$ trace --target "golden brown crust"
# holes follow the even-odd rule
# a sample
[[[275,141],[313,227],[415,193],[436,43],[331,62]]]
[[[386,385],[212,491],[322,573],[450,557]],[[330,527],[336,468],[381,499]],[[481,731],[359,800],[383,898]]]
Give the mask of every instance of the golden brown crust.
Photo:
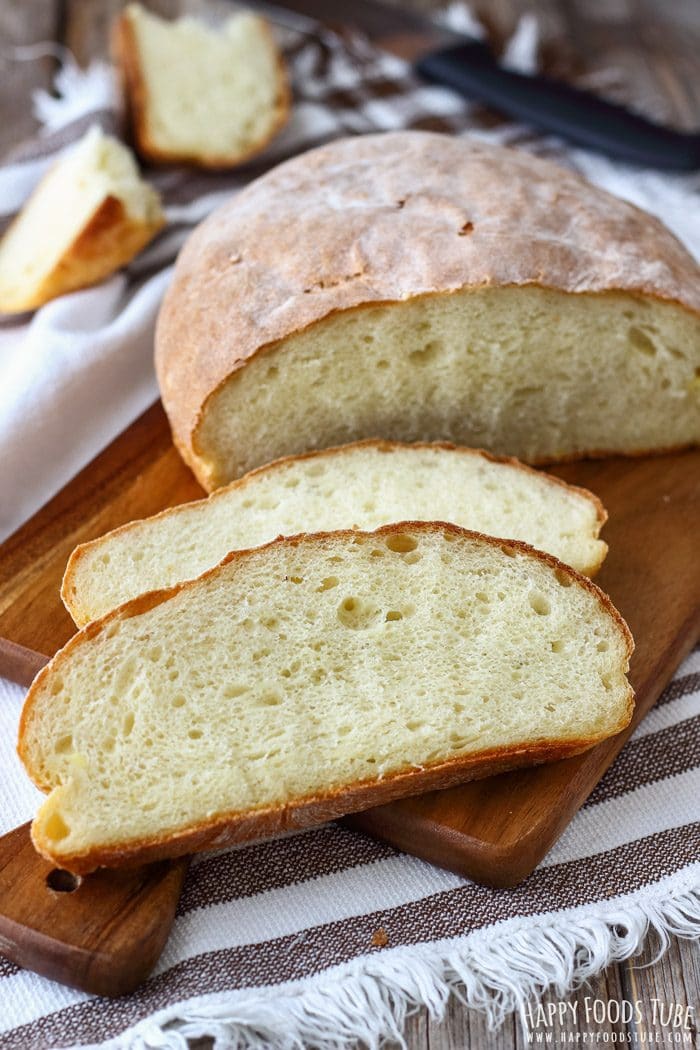
[[[291,109],[291,92],[286,66],[278,49],[269,25],[265,19],[256,16],[276,59],[277,77],[277,93],[274,119],[266,135],[243,152],[235,154],[204,154],[186,151],[166,150],[156,144],[149,133],[148,92],[142,73],[137,37],[127,10],[123,11],[114,22],[112,33],[112,55],[118,70],[127,114],[135,146],[140,156],[151,163],[164,165],[182,163],[212,170],[224,170],[239,166],[263,150],[287,122]]]
[[[281,544],[298,545],[308,542],[322,542],[330,538],[344,538],[356,540],[362,537],[383,537],[408,530],[426,534],[441,532],[479,541],[508,553],[520,552],[553,568],[555,572],[580,585],[592,595],[614,622],[624,639],[627,659],[631,657],[634,647],[632,635],[627,624],[608,596],[590,579],[550,554],[535,549],[520,540],[506,540],[493,537],[446,522],[421,522],[405,521],[385,525],[369,533],[349,529],[277,538],[259,547],[232,551],[218,564],[195,579],[176,584],[169,588],[145,593],[112,610],[100,619],[89,623],[72,637],[35,678],[27,694],[20,717],[17,751],[29,776],[40,790],[46,792],[58,785],[45,783],[37,770],[33,769],[26,747],[27,726],[45,679],[59,670],[75,649],[79,648],[88,640],[97,636],[117,620],[139,616],[183,591],[199,586],[201,582],[216,574],[226,565],[243,562],[250,557],[264,556],[265,551]],[[630,686],[628,708],[626,724],[631,717],[633,706],[633,693]]]
[[[89,620],[77,601],[75,578],[81,563],[87,554],[112,537],[133,531],[145,520],[151,522],[198,506],[202,507],[225,496],[229,491],[245,488],[255,476],[273,472],[281,466],[295,462],[330,457],[359,448],[371,448],[388,452],[409,449],[441,449],[483,459],[493,463],[507,465],[580,496],[592,504],[595,509],[597,528],[592,538],[598,539],[599,533],[608,518],[607,511],[598,496],[583,487],[572,485],[552,475],[546,474],[512,457],[498,456],[485,450],[469,448],[448,442],[416,442],[408,443],[376,438],[368,438],[342,445],[283,457],[257,468],[210,494],[207,498],[193,501],[166,509],[148,518],[128,522],[95,539],[86,542],[75,548],[69,557],[61,584],[61,599],[77,626],[83,627]],[[594,577],[604,560],[608,549],[604,546],[596,563],[586,567],[586,574]]]
[[[425,132],[398,132],[337,141],[281,164],[221,207],[194,232],[182,251],[157,324],[156,361],[161,390],[177,446],[203,482],[202,471],[197,468],[197,433],[206,403],[234,373],[259,353],[279,346],[287,338],[340,312],[487,286],[547,288],[573,294],[601,295],[616,292],[676,303],[700,313],[700,287],[696,262],[659,221],[551,163],[519,151]]]
[[[132,867],[168,858],[234,845],[320,824],[345,815],[382,805],[401,798],[447,788],[475,779],[480,779],[521,767],[559,760],[585,751],[604,738],[595,738],[568,741],[544,740],[518,748],[499,748],[462,758],[453,759],[420,769],[413,768],[385,776],[381,781],[360,782],[340,791],[331,791],[286,805],[270,807],[253,812],[222,814],[183,830],[74,854],[55,854],[32,826],[32,840],[36,850],[53,863],[76,874],[88,874],[99,867]],[[616,732],[624,729],[627,722],[621,722]]]
[[[164,225],[165,219],[161,216],[152,222],[142,223],[129,216],[122,201],[113,195],[108,195],[103,200],[53,269],[31,295],[9,297],[0,287],[0,312],[12,313],[35,309],[56,297],[98,283],[132,259]],[[35,192],[42,190],[40,184]]]

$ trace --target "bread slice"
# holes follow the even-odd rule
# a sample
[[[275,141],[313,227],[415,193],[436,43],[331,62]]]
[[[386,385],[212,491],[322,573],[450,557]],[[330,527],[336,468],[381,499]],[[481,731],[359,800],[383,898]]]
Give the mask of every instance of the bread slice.
[[[230,554],[223,563],[190,583],[139,597],[78,633],[35,679],[22,712],[19,755],[37,786],[51,793],[34,820],[32,834],[37,849],[54,863],[77,873],[220,846],[307,825],[389,801],[509,768],[571,755],[624,728],[632,717],[632,693],[625,676],[632,647],[630,632],[607,598],[589,579],[534,549],[434,522],[394,524],[370,533],[347,531],[279,539],[264,547]]]
[[[597,537],[607,515],[598,497],[513,461],[499,460],[482,452],[446,445],[405,445],[374,440],[286,459],[265,466],[203,500],[173,508],[148,519],[133,522],[77,548],[70,557],[63,580],[61,597],[79,627],[142,593],[190,580],[220,562],[230,550],[257,546],[282,535],[350,528],[370,530],[383,524],[404,520],[444,520],[491,535],[522,540],[591,576],[604,561],[607,545]]]
[[[266,21],[248,12],[235,14],[217,31],[188,16],[170,23],[136,4],[130,4],[114,23],[114,56],[122,76],[137,149],[144,158],[154,162],[182,161],[205,167],[233,167],[262,149],[285,122],[289,112],[289,92],[284,65]]]
[[[274,458],[372,436],[405,441],[447,440],[540,464],[589,455],[642,453],[700,443],[700,268],[686,250],[657,220],[552,163],[520,151],[434,133],[407,131],[361,136],[335,142],[291,159],[258,179],[207,218],[183,247],[156,326],[156,365],[163,401],[180,452],[208,491]]]
[[[50,169],[0,242],[0,313],[15,313],[36,308],[59,295],[97,283],[125,264],[145,246],[165,222],[157,192],[140,177],[133,155],[127,147],[95,126]]]

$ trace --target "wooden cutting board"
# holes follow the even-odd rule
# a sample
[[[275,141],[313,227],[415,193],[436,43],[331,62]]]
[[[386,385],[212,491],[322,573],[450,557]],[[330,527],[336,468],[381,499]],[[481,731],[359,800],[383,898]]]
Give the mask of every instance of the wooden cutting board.
[[[603,534],[611,549],[598,580],[628,621],[636,641],[630,676],[636,692],[636,711],[630,729],[584,754],[553,764],[506,774],[391,804],[347,818],[347,823],[413,854],[492,886],[513,886],[529,874],[559,836],[700,636],[700,449],[682,453],[628,460],[619,458],[565,465],[552,472],[570,482],[588,487],[601,497],[611,516]],[[56,888],[50,866],[32,852],[26,826],[0,840],[0,950],[17,962],[54,978],[102,994],[118,994],[133,988],[155,964],[172,919],[186,868],[183,861],[130,873],[100,873],[86,878],[71,897]],[[152,407],[0,548],[0,636],[50,656],[76,631],[60,600],[59,588],[66,561],[74,546],[122,523],[202,495],[201,489],[175,453],[161,406]]]

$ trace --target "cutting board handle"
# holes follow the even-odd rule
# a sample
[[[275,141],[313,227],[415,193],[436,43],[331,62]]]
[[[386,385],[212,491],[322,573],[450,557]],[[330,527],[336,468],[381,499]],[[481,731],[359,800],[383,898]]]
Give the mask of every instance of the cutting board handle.
[[[159,958],[171,928],[189,862],[187,857],[130,870],[100,870],[82,879],[55,867],[33,850],[28,823],[0,837],[0,952],[18,965],[65,984],[99,995],[116,996],[131,992],[148,976]],[[0,639],[0,674],[26,687],[49,658],[4,639]]]

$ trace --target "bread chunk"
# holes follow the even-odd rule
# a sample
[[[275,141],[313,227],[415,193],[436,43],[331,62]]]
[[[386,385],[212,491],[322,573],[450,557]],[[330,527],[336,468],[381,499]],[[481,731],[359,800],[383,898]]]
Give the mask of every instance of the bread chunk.
[[[38,676],[29,692],[21,719],[19,753],[34,783],[51,793],[34,820],[32,834],[37,849],[54,863],[78,873],[206,849],[322,822],[342,814],[506,769],[574,754],[623,729],[632,717],[632,692],[625,676],[633,643],[623,620],[592,582],[551,557],[515,541],[510,543],[435,522],[394,524],[370,533],[346,531],[281,539],[251,551],[231,553],[222,564],[190,583],[137,598],[78,633]]]
[[[44,177],[0,242],[0,313],[15,313],[37,308],[55,297],[99,282],[128,262],[148,243],[165,222],[158,194],[140,175],[131,151],[114,137],[104,134],[96,125],[71,149],[61,156]]]
[[[279,165],[220,208],[193,233],[181,254],[157,324],[156,371],[176,444],[204,487],[209,491],[274,458],[368,437],[407,441],[447,440],[540,464],[590,455],[637,454],[692,445],[700,441],[700,268],[684,248],[658,220],[551,163],[525,153],[462,138],[417,131],[361,136],[332,143]]]
[[[410,445],[369,441],[286,459],[263,467],[203,500],[173,508],[145,520],[133,522],[75,549],[68,563],[61,590],[64,603],[79,627],[138,595],[192,579],[221,561],[232,550],[259,546],[279,536],[356,527],[365,531],[400,520],[444,520],[490,535],[521,540],[551,554],[589,576],[596,573],[608,549],[598,536],[607,514],[595,495],[512,461],[500,461],[482,452],[445,445]]]
[[[203,167],[232,168],[262,149],[286,121],[289,113],[289,92],[284,64],[266,20],[245,11],[231,16],[218,31],[190,17],[168,22],[137,4],[130,4],[115,23],[113,51],[123,82],[138,152],[152,162],[184,161]]]

